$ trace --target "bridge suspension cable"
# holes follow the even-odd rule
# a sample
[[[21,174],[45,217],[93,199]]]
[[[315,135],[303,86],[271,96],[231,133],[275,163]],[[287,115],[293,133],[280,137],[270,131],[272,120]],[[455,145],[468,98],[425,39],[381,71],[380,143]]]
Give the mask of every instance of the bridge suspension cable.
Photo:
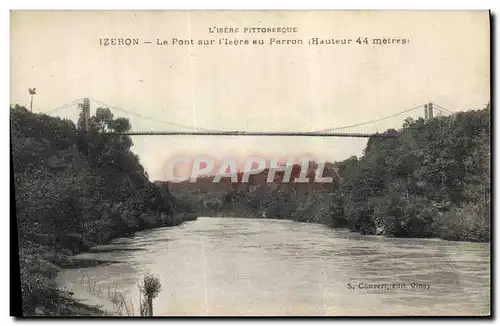
[[[44,114],[52,114],[63,110],[74,105],[78,104],[77,102],[81,101],[84,98],[80,98],[73,100],[55,108],[49,110],[45,112],[41,112]]]
[[[391,115],[359,123],[314,131],[310,132],[292,132],[285,133],[279,132],[267,133],[259,132],[237,131],[229,131],[209,129],[187,125],[159,119],[154,117],[146,116],[136,112],[131,111],[114,106],[109,105],[101,101],[92,99],[91,101],[100,106],[124,113],[136,116],[143,119],[178,127],[185,128],[198,132],[181,132],[177,131],[173,132],[161,132],[141,131],[135,132],[135,135],[151,135],[158,134],[167,135],[165,134],[174,135],[182,134],[189,135],[241,135],[256,136],[263,135],[274,136],[285,135],[298,136],[302,135],[311,136],[315,135],[322,136],[330,136],[329,132],[352,128],[369,124],[389,119],[418,109],[424,106],[423,104],[401,111]],[[80,101],[84,98],[79,98],[43,113],[46,114],[52,114],[58,112],[78,103]],[[442,113],[452,114],[455,113],[437,104],[433,103],[435,108]],[[365,137],[368,135],[373,136],[378,134],[362,134],[348,133],[346,137]],[[364,135],[362,136],[352,136],[354,135]]]
[[[392,115],[372,120],[371,120],[356,124],[343,126],[332,128],[315,131],[316,132],[326,132],[339,130],[351,128],[368,124],[381,121],[398,116],[405,113],[421,108],[423,104],[417,106],[410,109],[404,110]]]
[[[227,131],[218,130],[190,126],[162,120],[155,118],[147,116],[120,108],[111,106],[103,102],[96,100],[91,100],[96,103],[115,110],[125,113],[131,114],[139,117],[145,119],[176,126],[190,129],[211,132],[225,132]],[[413,111],[420,108],[425,105],[422,104],[409,109],[404,110],[392,115],[356,124],[325,129],[313,131],[313,132],[317,133],[333,131],[351,128],[368,124],[381,121],[395,117],[408,112]],[[227,132],[232,133],[232,131],[228,131]]]
[[[441,109],[439,110],[448,114],[452,114],[456,113],[456,112],[449,110],[435,103],[433,103],[434,107],[438,107],[436,108]]]
[[[134,115],[143,119],[145,119],[161,123],[163,123],[179,127],[195,130],[211,131],[216,132],[221,131],[219,130],[212,130],[204,128],[191,126],[163,120],[160,120],[160,119],[147,116],[134,112],[123,109],[122,108],[114,107],[100,101],[94,100],[92,100],[94,103],[102,105],[108,108],[129,114]]]

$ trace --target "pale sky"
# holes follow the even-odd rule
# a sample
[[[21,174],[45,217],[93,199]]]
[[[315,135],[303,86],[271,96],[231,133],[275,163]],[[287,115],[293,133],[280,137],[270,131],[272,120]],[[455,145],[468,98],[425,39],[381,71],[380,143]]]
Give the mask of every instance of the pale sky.
[[[78,98],[87,97],[140,115],[180,124],[218,130],[275,131],[312,131],[349,125],[383,117],[432,101],[452,111],[483,108],[490,99],[489,17],[487,11],[439,12],[356,12],[310,11],[254,12],[70,11],[13,12],[11,16],[11,102],[29,106],[28,88],[35,87],[34,112],[45,112]],[[361,155],[367,139],[329,138],[325,139],[244,137],[133,136],[133,151],[138,154],[151,179],[164,179],[163,165],[174,155],[209,155],[213,157],[259,155],[269,157],[300,157],[307,154],[319,159],[342,160],[352,155]],[[219,46],[158,46],[155,39],[171,41],[173,37],[181,39],[263,39],[266,45]],[[360,36],[370,38],[381,37],[410,39],[408,44],[367,45],[307,45],[309,38],[337,39],[350,38],[354,41]],[[373,132],[400,127],[406,116],[423,117],[423,109],[374,124],[343,130],[347,132]],[[115,116],[129,117],[133,130],[187,130],[120,112],[112,109]],[[243,27],[296,27],[299,32],[292,34],[242,34]],[[99,38],[115,38],[119,37],[140,38],[141,46],[99,46]],[[280,39],[303,39],[304,45],[268,45],[269,37]],[[240,27],[238,34],[209,34],[208,27]],[[79,114],[74,106],[55,115],[74,118]]]

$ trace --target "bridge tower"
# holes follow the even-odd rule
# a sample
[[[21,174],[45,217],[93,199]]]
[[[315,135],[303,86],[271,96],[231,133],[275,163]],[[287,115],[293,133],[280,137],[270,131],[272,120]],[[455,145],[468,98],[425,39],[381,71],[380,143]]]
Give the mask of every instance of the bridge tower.
[[[433,118],[433,103],[430,102],[430,103],[424,105],[425,115],[425,121],[426,121]]]
[[[428,106],[428,118],[431,119],[433,118],[433,103],[429,103]]]
[[[83,116],[84,122],[85,131],[88,132],[89,128],[90,110],[90,102],[89,98],[84,98],[83,101],[83,103],[79,105],[82,109]]]

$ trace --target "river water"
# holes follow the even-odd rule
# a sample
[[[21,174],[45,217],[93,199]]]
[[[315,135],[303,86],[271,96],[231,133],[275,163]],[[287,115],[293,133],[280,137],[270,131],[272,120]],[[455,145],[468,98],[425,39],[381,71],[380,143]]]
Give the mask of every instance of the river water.
[[[154,302],[154,316],[165,316],[245,316],[266,315],[276,316],[325,315],[329,316],[404,315],[487,315],[490,311],[490,244],[445,241],[432,239],[396,239],[377,236],[364,236],[344,230],[331,229],[321,225],[269,219],[201,218],[176,227],[143,231],[130,238],[117,239],[110,245],[99,247],[97,252],[85,253],[77,257],[120,261],[106,266],[67,270],[60,274],[60,285],[72,290],[77,297],[90,304],[99,304],[111,313],[116,309],[107,298],[111,288],[123,292],[136,314],[139,307],[139,291],[137,285],[146,271],[158,274],[163,288]],[[96,287],[101,289],[101,296],[97,295]],[[91,281],[98,285],[89,286]]]

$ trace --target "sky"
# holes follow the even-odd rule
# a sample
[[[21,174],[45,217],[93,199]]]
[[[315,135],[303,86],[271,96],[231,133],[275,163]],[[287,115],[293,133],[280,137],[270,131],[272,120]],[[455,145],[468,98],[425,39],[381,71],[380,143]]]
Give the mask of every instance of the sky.
[[[91,114],[98,106],[95,100],[110,106],[115,116],[129,117],[133,130],[181,131],[188,129],[165,122],[214,130],[275,131],[314,131],[361,123],[387,116],[431,102],[453,111],[484,108],[490,98],[490,54],[489,13],[485,11],[454,11],[386,12],[364,11],[339,12],[329,11],[192,11],[11,11],[11,102],[29,106],[28,88],[36,88],[33,112],[47,112],[69,102],[86,97],[91,99]],[[165,180],[165,162],[174,157],[207,155],[216,159],[232,156],[242,160],[250,156],[273,158],[309,156],[319,160],[340,161],[353,155],[361,156],[367,139],[335,138],[159,136],[133,136],[133,149],[152,180]],[[421,107],[409,113],[375,123],[342,130],[346,132],[377,132],[400,127],[405,117],[419,118],[425,114]],[[217,41],[222,38],[250,40],[250,45],[206,46],[157,45],[157,40],[172,43],[172,38]],[[243,33],[245,27],[290,27],[298,29],[296,33]],[[139,38],[139,46],[100,46],[100,38]],[[410,40],[405,44],[355,44],[358,37],[363,39],[384,38]],[[350,45],[309,45],[308,40],[315,37],[322,39],[353,39]],[[52,115],[76,119],[79,110],[75,105]],[[303,45],[267,44],[271,36],[278,40],[303,39]],[[208,31],[214,27],[240,28],[239,33],[213,34]],[[265,45],[252,45],[255,39],[263,39]]]

